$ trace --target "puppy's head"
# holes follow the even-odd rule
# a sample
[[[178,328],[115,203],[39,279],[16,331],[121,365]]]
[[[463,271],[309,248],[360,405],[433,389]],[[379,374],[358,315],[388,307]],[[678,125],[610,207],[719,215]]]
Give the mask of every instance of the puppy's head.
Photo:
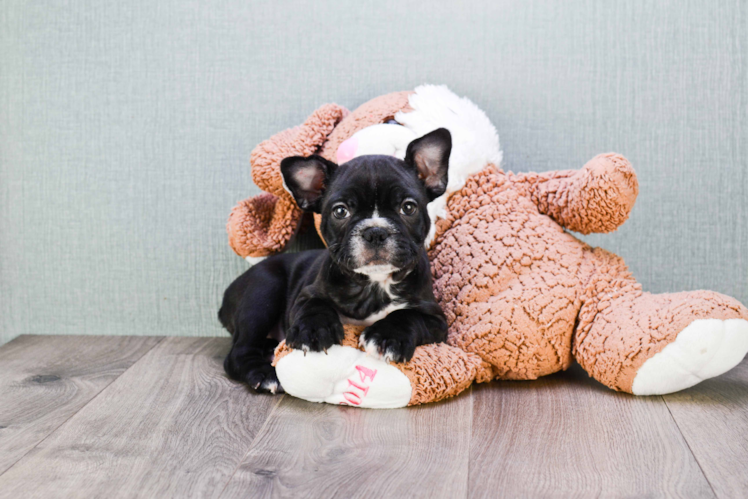
[[[333,259],[340,267],[363,274],[378,275],[414,268],[430,227],[427,204],[445,192],[448,181],[448,168],[451,149],[451,136],[448,130],[441,128],[409,143],[404,161],[388,156],[376,155],[360,156],[341,165],[337,165],[318,156],[285,158],[280,164],[285,185],[303,210],[321,213],[321,231]]]

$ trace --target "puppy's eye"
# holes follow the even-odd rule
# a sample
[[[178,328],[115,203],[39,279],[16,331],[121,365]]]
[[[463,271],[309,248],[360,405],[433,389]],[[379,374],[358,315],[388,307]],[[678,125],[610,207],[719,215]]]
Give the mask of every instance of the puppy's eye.
[[[350,216],[350,212],[347,207],[343,204],[338,204],[333,207],[332,211],[334,216],[339,219],[345,219],[349,217]]]
[[[417,203],[413,199],[408,199],[403,202],[401,206],[400,213],[404,215],[410,216],[414,215],[417,211],[418,207]]]

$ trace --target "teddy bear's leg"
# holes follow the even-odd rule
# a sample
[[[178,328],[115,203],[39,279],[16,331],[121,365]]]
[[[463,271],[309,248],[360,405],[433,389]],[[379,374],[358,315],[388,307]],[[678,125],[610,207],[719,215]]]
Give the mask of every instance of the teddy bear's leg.
[[[748,352],[748,310],[735,299],[711,291],[702,291],[655,295],[641,292],[638,285],[617,288],[615,283],[610,290],[598,289],[595,297],[583,306],[574,340],[574,353],[577,360],[589,374],[610,388],[639,395],[667,394],[690,387],[706,379],[720,375],[737,365]]]
[[[413,358],[405,363],[388,363],[376,357],[371,357],[358,347],[358,339],[362,328],[346,324],[344,341],[339,345],[335,345],[328,349],[327,353],[313,352],[304,353],[287,347],[283,341],[276,350],[274,363],[280,383],[288,394],[311,401],[370,408],[395,408],[432,402],[457,395],[469,386],[474,380],[480,382],[490,380],[493,376],[491,366],[479,357],[443,343],[423,345],[416,348]]]
[[[287,394],[310,401],[370,408],[395,408],[407,406],[412,396],[412,389],[410,380],[403,372],[394,366],[380,359],[368,356],[358,348],[358,337],[362,328],[346,324],[344,338],[340,345],[334,345],[325,352],[304,352],[289,348],[283,341],[276,350],[273,363],[280,381]]]

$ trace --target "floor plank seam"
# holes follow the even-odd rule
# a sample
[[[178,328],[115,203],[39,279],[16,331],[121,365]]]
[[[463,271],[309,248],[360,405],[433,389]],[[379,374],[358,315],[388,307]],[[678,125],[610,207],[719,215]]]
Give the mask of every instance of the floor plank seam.
[[[258,430],[256,435],[249,445],[246,452],[238,462],[236,467],[228,477],[224,486],[216,498],[222,498],[225,491],[238,470],[242,466],[258,440],[265,428],[269,423],[271,418],[274,414],[280,404],[287,395],[283,394],[272,408],[262,426]]]
[[[40,440],[32,447],[4,470],[0,474],[0,479],[21,461],[30,453],[34,450],[62,427],[76,415],[85,408],[101,394],[105,390],[140,361],[157,346],[161,344],[166,337],[161,337],[152,347],[144,352],[136,361],[97,392],[80,408],[63,421]],[[26,334],[29,335],[36,335],[34,334]]]
[[[471,461],[472,453],[472,438],[475,414],[474,413],[474,402],[473,385],[470,384],[468,396],[470,399],[470,425],[468,437],[467,463],[466,480],[466,487],[463,498],[469,498],[470,488]]]
[[[702,474],[713,493],[715,498],[720,498],[708,477],[705,471],[701,465],[698,458],[691,447],[686,436],[682,431],[668,404],[668,403],[664,396],[661,395],[660,397],[664,403],[675,425],[687,446],[689,451],[693,457]]]

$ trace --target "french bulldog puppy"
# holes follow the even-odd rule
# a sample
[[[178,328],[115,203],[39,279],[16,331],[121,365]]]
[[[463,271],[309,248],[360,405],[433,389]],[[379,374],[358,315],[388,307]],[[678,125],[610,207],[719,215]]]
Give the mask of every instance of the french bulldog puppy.
[[[390,156],[372,155],[357,157],[339,166],[319,156],[285,158],[280,164],[285,186],[303,210],[321,214],[321,234],[328,245],[327,249],[271,256],[248,270],[227,288],[218,317],[232,336],[232,347],[224,363],[225,372],[233,379],[244,382],[257,391],[274,393],[282,391],[271,362],[273,350],[282,337],[291,348],[307,351],[324,351],[343,339],[343,323],[366,325],[360,340],[367,353],[395,362],[409,361],[418,345],[445,341],[447,331],[446,320],[433,295],[430,267],[424,244],[431,225],[426,205],[446,191],[452,137],[443,127],[409,143],[404,161]]]

